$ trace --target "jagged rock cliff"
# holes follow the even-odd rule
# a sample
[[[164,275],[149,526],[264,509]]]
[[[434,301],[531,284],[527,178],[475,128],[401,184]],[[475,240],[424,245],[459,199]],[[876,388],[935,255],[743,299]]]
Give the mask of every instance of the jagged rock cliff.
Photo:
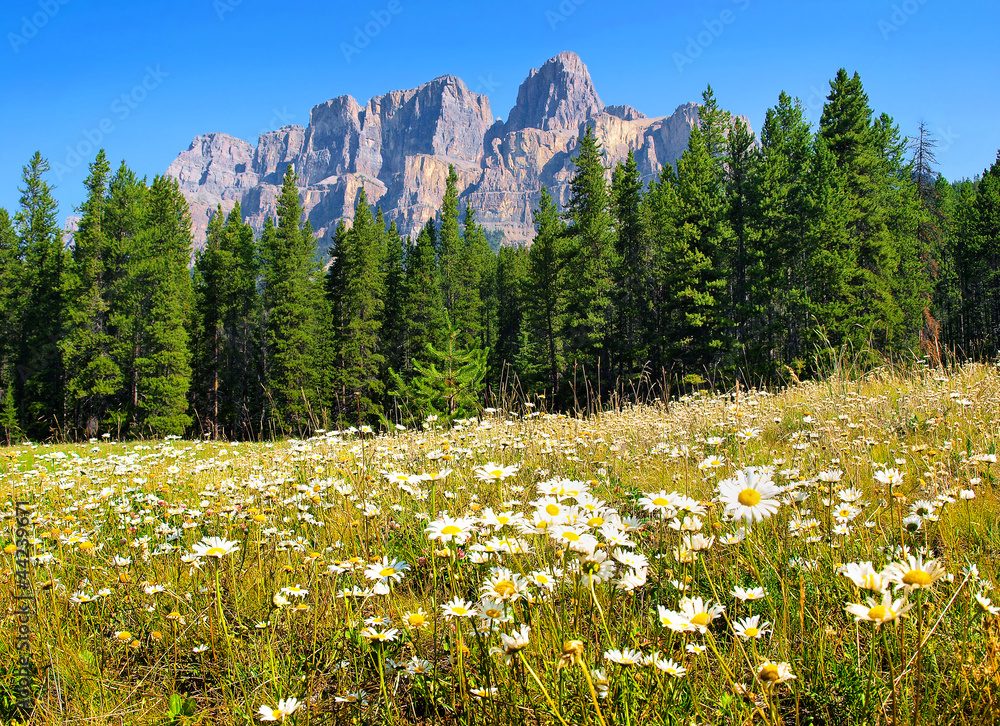
[[[308,127],[292,125],[261,135],[256,146],[221,132],[198,136],[165,172],[177,178],[190,205],[196,245],[202,244],[210,215],[219,203],[227,213],[238,200],[247,219],[259,231],[268,215],[274,215],[282,177],[288,164],[295,164],[307,216],[324,244],[340,218],[351,219],[359,188],[364,187],[370,201],[381,206],[387,221],[395,221],[403,234],[415,234],[440,207],[449,165],[456,166],[462,200],[471,206],[486,229],[503,231],[508,242],[527,242],[535,235],[531,217],[544,184],[560,204],[567,203],[578,137],[589,123],[605,147],[607,165],[612,166],[634,150],[642,177],[650,180],[667,164],[673,164],[685,148],[698,111],[696,103],[684,104],[668,117],[648,118],[630,106],[604,106],[582,61],[574,53],[562,53],[531,72],[519,89],[517,102],[505,121],[493,121],[488,97],[471,92],[460,78],[444,76],[411,90],[390,92],[371,99],[363,107],[351,96],[341,96],[312,108]]]

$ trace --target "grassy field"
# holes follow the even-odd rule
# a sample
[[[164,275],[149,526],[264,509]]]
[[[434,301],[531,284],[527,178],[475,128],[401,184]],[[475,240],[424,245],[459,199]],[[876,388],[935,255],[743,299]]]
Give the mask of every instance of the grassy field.
[[[857,380],[832,379],[769,393],[741,390],[575,418],[524,407],[444,429],[429,421],[421,430],[323,432],[306,441],[239,443],[181,441],[116,442],[105,437],[82,445],[24,445],[0,449],[0,482],[5,493],[2,570],[7,601],[0,637],[0,715],[10,720],[16,655],[14,501],[31,502],[32,580],[38,607],[32,633],[36,724],[242,724],[272,720],[301,724],[869,724],[880,723],[987,724],[1000,720],[1000,595],[994,590],[1000,571],[996,456],[1000,433],[1000,375],[995,367],[969,366],[949,370],[875,371]]]

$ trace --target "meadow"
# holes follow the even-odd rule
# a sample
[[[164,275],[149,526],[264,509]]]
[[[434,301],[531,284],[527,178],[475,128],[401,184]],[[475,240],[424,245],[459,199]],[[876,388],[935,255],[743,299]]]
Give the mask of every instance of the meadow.
[[[1000,370],[971,364],[952,368],[889,369],[796,384],[780,391],[702,392],[582,417],[548,413],[542,398],[447,426],[430,419],[418,429],[324,431],[306,439],[269,443],[169,440],[117,442],[107,435],[82,444],[24,444],[0,449],[0,484],[5,497],[1,571],[7,585],[0,649],[0,716],[14,720],[12,670],[16,659],[14,501],[30,502],[31,569],[37,612],[32,628],[34,724],[561,724],[989,724],[1000,720],[1000,621],[997,445],[1000,440]]]

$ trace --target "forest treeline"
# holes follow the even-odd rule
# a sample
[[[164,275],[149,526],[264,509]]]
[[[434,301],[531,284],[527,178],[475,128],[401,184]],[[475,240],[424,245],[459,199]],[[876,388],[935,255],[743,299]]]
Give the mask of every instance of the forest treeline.
[[[670,381],[779,382],[785,375],[812,375],[841,353],[904,354],[940,362],[945,355],[994,356],[1000,341],[1000,158],[978,178],[950,183],[935,171],[935,141],[923,125],[911,140],[884,114],[875,116],[858,76],[841,70],[831,83],[818,128],[811,128],[800,102],[782,93],[756,139],[742,120],[721,109],[709,87],[686,150],[676,164],[644,184],[633,155],[610,171],[590,128],[579,140],[569,203],[562,210],[544,188],[534,218],[537,234],[530,247],[492,249],[471,208],[462,210],[453,169],[439,214],[412,239],[404,239],[359,190],[352,225],[339,224],[325,257],[303,215],[294,168],[287,169],[274,218],[256,236],[236,206],[227,216],[219,208],[191,268],[190,213],[175,180],[161,176],[148,183],[122,163],[114,172],[102,150],[91,165],[73,243],[64,247],[45,161],[38,152],[24,168],[20,210],[0,213],[0,434],[30,438],[204,434],[240,438],[298,435],[320,428],[414,422],[429,414],[466,416],[511,390],[557,409],[669,390]]]

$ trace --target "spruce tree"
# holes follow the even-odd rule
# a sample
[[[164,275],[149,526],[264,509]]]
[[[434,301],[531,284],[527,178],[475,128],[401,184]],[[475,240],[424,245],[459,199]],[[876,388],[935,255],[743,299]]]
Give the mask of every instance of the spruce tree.
[[[183,434],[191,424],[187,397],[191,382],[189,342],[186,324],[191,315],[191,280],[187,265],[190,258],[191,241],[190,220],[187,203],[180,191],[177,179],[157,175],[149,189],[148,209],[141,247],[148,256],[144,261],[137,281],[143,290],[140,347],[135,363],[137,379],[137,402],[134,421],[138,431],[156,436]]]
[[[22,285],[25,277],[23,248],[20,239],[16,233],[11,219],[6,209],[0,208],[0,385],[5,388],[13,386],[20,347],[23,300]]]
[[[607,390],[607,380],[611,372],[611,337],[613,276],[616,263],[614,231],[610,195],[605,173],[602,148],[589,125],[579,142],[578,155],[575,160],[577,170],[571,182],[572,195],[566,213],[570,223],[567,233],[569,237],[568,253],[562,281],[566,296],[562,330],[566,343],[567,362],[573,363],[595,393]]]
[[[649,296],[647,291],[648,269],[647,251],[641,217],[642,185],[633,151],[630,149],[625,162],[617,164],[612,177],[611,191],[616,230],[616,254],[618,263],[615,276],[615,321],[616,355],[618,362],[618,375],[630,380],[640,370],[643,343],[641,337],[642,322],[648,319]]]
[[[87,437],[96,436],[121,392],[124,381],[122,371],[113,357],[114,340],[109,330],[109,297],[106,285],[109,245],[105,222],[111,172],[109,164],[102,148],[92,164],[85,185],[89,194],[79,210],[82,214],[76,233],[66,281],[66,334],[60,345],[67,378],[66,386],[67,410],[73,426]]]
[[[411,371],[414,358],[422,354],[428,344],[436,348],[442,344],[445,316],[441,295],[440,278],[435,253],[435,236],[433,226],[429,221],[417,236],[416,242],[407,256],[405,287],[401,318],[405,323],[403,342],[402,371]]]
[[[304,433],[310,429],[319,412],[314,410],[320,373],[317,363],[318,312],[322,310],[322,285],[320,281],[316,243],[309,225],[300,225],[302,209],[296,184],[297,177],[291,165],[286,169],[277,207],[278,223],[262,239],[265,246],[264,291],[264,305],[266,314],[267,390],[270,418],[276,433]]]
[[[335,250],[336,268],[331,267],[331,272],[339,277],[335,285],[328,282],[327,290],[332,293],[331,309],[336,311],[334,342],[334,358],[339,364],[333,381],[340,392],[339,416],[358,416],[369,421],[381,414],[384,386],[380,376],[384,359],[380,349],[380,338],[383,320],[385,285],[384,261],[386,232],[382,218],[373,219],[363,187],[357,199],[353,224],[350,230],[338,231]]]
[[[383,309],[381,332],[381,347],[385,359],[383,375],[385,381],[387,369],[402,370],[404,365],[406,324],[402,317],[406,282],[406,262],[404,241],[393,222],[386,233],[386,252],[383,264],[383,271],[385,282],[385,303]]]
[[[458,177],[453,165],[449,165],[445,191],[440,212],[440,223],[436,238],[439,263],[442,300],[445,307],[458,327],[465,325],[466,321],[455,316],[456,303],[461,308],[466,306],[458,302],[459,298],[469,291],[462,288],[462,281],[458,277],[465,271],[461,270],[462,240],[460,233],[458,192],[457,188]],[[459,314],[468,314],[463,308]]]
[[[64,309],[63,283],[66,261],[61,232],[56,220],[57,203],[52,197],[50,185],[43,178],[50,165],[36,152],[27,165],[23,167],[20,208],[15,217],[15,226],[25,258],[22,292],[25,298],[17,374],[15,378],[15,396],[21,412],[22,427],[30,437],[46,437],[63,426],[64,372],[59,346],[63,334],[62,325]]]
[[[521,290],[524,324],[526,332],[520,367],[533,390],[548,390],[552,396],[558,395],[560,375],[564,365],[562,340],[560,326],[564,308],[564,299],[561,287],[566,226],[553,199],[546,188],[542,187],[539,206],[533,215],[537,233],[528,253],[527,264]]]

